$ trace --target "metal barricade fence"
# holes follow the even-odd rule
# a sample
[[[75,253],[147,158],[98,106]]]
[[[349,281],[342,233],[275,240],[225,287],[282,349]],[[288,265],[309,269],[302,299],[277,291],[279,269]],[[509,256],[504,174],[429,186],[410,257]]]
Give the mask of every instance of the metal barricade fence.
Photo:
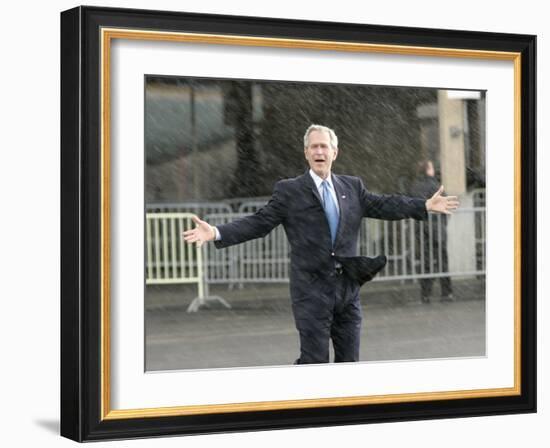
[[[257,199],[245,201],[240,204],[238,209],[238,213],[241,213],[250,214],[255,212],[267,204],[269,198],[264,199],[260,198],[255,198]]]
[[[427,221],[416,221],[411,219],[396,221],[364,219],[361,226],[358,243],[359,255],[373,256],[384,253],[388,258],[388,263],[382,272],[376,277],[375,281],[411,279],[436,276],[485,275],[485,207],[476,207],[468,209],[459,209],[450,217],[430,214]],[[202,268],[199,259],[201,251],[197,251],[195,245],[186,245],[181,238],[181,229],[192,227],[191,214],[155,213],[147,215],[147,283],[170,283],[198,281],[200,268],[204,284],[200,292],[204,294],[209,284],[226,284],[232,286],[255,282],[287,282],[289,273],[289,247],[283,227],[278,225],[269,235],[221,250],[216,249],[212,243],[204,245]],[[471,267],[465,270],[460,268],[449,269],[447,249],[447,231],[452,219],[463,219],[458,224],[469,223],[465,241],[459,241],[460,246],[472,245],[473,249],[465,254],[476,258],[465,263]],[[251,213],[213,213],[203,218],[212,225],[220,225],[249,215]],[[253,209],[257,204],[242,204],[243,211]]]
[[[192,213],[197,215],[203,219],[202,217],[211,213],[232,213],[233,211],[230,204],[223,202],[196,202],[188,201],[186,202],[156,203],[147,203],[146,208],[146,213]]]
[[[271,196],[260,196],[258,197],[234,198],[223,201],[228,204],[235,210],[239,213],[252,213],[266,204],[269,200]],[[254,207],[250,207],[251,203],[256,205]]]
[[[239,283],[238,266],[240,246],[231,246],[225,249],[221,250],[216,249],[214,244],[207,244],[205,252],[206,259],[205,268],[205,276],[207,284],[226,283],[232,288],[236,283]],[[204,219],[211,225],[216,226],[230,222],[248,215],[249,214],[230,213],[209,214]]]
[[[226,283],[232,287],[236,285],[241,286],[245,282],[288,282],[289,248],[283,226],[278,226],[267,237],[251,240],[239,245],[231,246],[223,250],[217,250],[213,244],[208,245],[206,252],[207,262],[205,268],[206,280],[207,284]],[[230,214],[216,214],[208,215],[205,220],[215,226],[229,222],[250,215],[250,213],[234,213]]]
[[[407,226],[407,221],[393,221],[393,222],[373,220],[364,220],[361,227],[360,231],[358,253],[366,256],[376,254],[385,253],[388,259],[388,263],[380,275],[385,276],[396,275],[404,272],[406,260],[405,253],[405,230]],[[265,205],[266,201],[256,200],[243,202],[239,208],[239,212],[245,214],[249,214],[258,210]],[[279,231],[275,233],[274,239],[278,240],[280,235],[284,237],[282,229],[274,229]],[[268,260],[262,259],[259,263],[272,265],[272,269],[277,269]],[[284,253],[288,261],[288,249],[286,249]],[[400,272],[399,262],[403,265]],[[282,248],[278,253],[282,255]],[[278,268],[277,272],[282,271]],[[279,255],[277,258],[282,259]]]
[[[146,235],[146,284],[193,283],[197,283],[199,296],[204,296],[204,281],[202,255],[202,251],[197,249],[195,245],[186,244],[181,235],[183,231],[193,227],[192,213],[147,213],[145,229]]]
[[[475,189],[470,192],[472,196],[473,204],[474,207],[485,207],[486,205],[486,192],[485,188],[479,188]]]
[[[485,213],[476,215],[475,226],[476,253],[478,256],[478,261],[476,264],[476,268],[480,270],[484,270],[485,250]],[[473,207],[483,209],[486,207],[486,188],[479,188],[472,191]]]
[[[395,278],[400,277],[408,272],[408,263],[407,256],[410,256],[408,233],[411,224],[409,220],[393,221],[383,221],[371,219],[365,219],[362,223],[359,234],[358,249],[358,254],[364,256],[374,256],[380,254],[385,254],[388,261],[386,265],[376,278],[390,277]]]

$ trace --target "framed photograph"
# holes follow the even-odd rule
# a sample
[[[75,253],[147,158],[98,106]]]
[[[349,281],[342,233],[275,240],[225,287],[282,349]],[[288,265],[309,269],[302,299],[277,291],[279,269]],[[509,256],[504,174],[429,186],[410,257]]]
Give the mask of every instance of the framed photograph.
[[[61,435],[79,441],[337,425],[406,420],[536,412],[536,277],[535,36],[510,34],[90,7],[78,7],[61,13]]]

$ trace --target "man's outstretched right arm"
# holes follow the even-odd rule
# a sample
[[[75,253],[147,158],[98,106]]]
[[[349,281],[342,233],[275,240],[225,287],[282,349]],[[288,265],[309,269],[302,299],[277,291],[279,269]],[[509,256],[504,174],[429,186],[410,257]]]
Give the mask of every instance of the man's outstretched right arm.
[[[253,215],[238,219],[230,223],[217,226],[220,238],[214,242],[217,248],[223,248],[267,235],[271,230],[282,222],[286,215],[286,204],[284,196],[281,190],[278,182],[275,187],[270,201]],[[208,241],[212,241],[216,239],[216,229],[198,218],[193,218],[196,225],[195,229],[190,230],[183,232],[184,239],[189,243],[196,242],[198,246]]]

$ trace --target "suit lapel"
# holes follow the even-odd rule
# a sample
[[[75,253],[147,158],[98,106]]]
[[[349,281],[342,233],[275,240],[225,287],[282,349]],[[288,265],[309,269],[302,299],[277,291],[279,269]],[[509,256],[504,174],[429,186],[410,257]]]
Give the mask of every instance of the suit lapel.
[[[344,183],[340,180],[338,176],[332,173],[332,180],[339,206],[339,223],[336,238],[334,244],[334,248],[336,246],[345,226],[345,220],[349,205],[349,195]],[[314,196],[324,211],[324,206],[323,201],[313,180],[308,169],[303,176],[303,184],[306,191]],[[329,228],[327,220],[327,229]]]
[[[319,193],[314,181],[309,173],[309,168],[303,176],[304,184],[304,185],[307,190],[310,191],[317,200],[321,206],[322,208],[323,206],[323,201]]]
[[[347,215],[349,200],[349,195],[346,189],[344,184],[336,174],[332,174],[332,180],[337,198],[339,206],[340,213],[339,214],[339,222],[338,229],[334,245],[336,247],[337,244],[345,226],[345,219]]]

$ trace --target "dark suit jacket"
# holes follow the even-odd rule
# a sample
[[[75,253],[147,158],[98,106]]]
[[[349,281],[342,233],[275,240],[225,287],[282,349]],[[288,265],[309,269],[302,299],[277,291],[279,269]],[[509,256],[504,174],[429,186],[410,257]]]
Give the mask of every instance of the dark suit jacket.
[[[276,183],[269,203],[253,215],[217,227],[222,239],[215,242],[216,248],[223,248],[267,235],[276,225],[283,224],[290,246],[290,291],[296,318],[307,315],[324,315],[328,313],[334,296],[333,282],[335,257],[351,257],[357,255],[357,244],[361,221],[363,217],[391,220],[397,220],[411,217],[420,220],[426,219],[427,215],[424,199],[395,195],[380,195],[369,192],[358,177],[331,174],[340,209],[340,218],[337,236],[333,246],[321,198],[309,171],[295,178],[282,180]]]

